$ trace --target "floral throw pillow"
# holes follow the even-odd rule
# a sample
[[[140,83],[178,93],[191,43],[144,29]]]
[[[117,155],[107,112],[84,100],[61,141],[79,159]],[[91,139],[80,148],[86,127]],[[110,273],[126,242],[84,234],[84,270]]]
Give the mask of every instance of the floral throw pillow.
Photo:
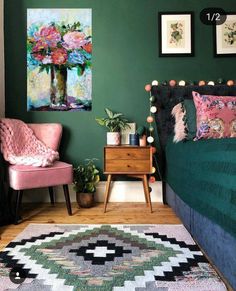
[[[196,110],[197,121],[197,125],[196,140],[200,139],[217,138],[223,138],[236,137],[236,96],[224,96],[202,95],[194,91],[192,92]]]

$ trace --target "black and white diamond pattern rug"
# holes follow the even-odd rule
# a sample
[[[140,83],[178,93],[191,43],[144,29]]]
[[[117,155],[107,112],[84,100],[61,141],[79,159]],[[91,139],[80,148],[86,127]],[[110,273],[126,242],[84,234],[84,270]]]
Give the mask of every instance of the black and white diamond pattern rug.
[[[13,241],[0,253],[0,290],[43,291],[55,290],[60,291],[107,291],[111,290],[116,291],[192,291],[223,291],[227,290],[224,284],[195,243],[183,225],[71,225],[31,224]]]

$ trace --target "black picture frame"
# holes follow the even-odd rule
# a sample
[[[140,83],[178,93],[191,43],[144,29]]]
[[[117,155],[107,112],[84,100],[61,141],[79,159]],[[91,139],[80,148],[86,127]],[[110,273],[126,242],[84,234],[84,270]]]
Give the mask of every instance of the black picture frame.
[[[194,28],[193,24],[194,18],[194,12],[190,11],[184,12],[159,12],[158,15],[159,49],[159,57],[190,57],[194,56]],[[175,24],[176,21],[180,21],[178,28],[178,22]],[[184,41],[180,42],[184,36]],[[168,32],[171,33],[168,38]],[[170,22],[174,21],[174,23]]]
[[[227,12],[226,15],[226,20],[223,24],[219,25],[214,25],[213,28],[214,51],[214,57],[235,57],[236,55],[236,12]],[[228,30],[225,27],[225,25],[229,25],[228,24],[233,21],[235,22],[234,30],[233,32],[235,33],[234,42],[234,47],[230,48],[226,43],[224,48],[223,44],[224,40],[222,39],[224,32],[224,30]]]

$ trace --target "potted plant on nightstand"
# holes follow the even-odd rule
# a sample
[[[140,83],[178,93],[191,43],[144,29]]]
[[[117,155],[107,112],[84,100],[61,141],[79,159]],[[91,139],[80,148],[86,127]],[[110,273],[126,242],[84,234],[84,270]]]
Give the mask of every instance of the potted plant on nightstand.
[[[146,133],[146,128],[144,126],[140,126],[136,131],[136,132],[139,136],[139,145],[141,146],[145,146],[147,145],[146,138],[147,138]]]
[[[109,132],[107,132],[107,144],[110,145],[119,145],[120,143],[120,131],[129,127],[130,127],[128,124],[128,120],[123,117],[125,116],[121,113],[115,113],[110,110],[107,108],[105,108],[105,111],[107,115],[107,117],[103,118],[96,118],[96,122],[97,121],[99,125],[104,126],[107,128],[108,128]]]
[[[99,172],[94,163],[94,159],[88,159],[86,160],[86,164],[82,165],[83,164],[80,165],[76,168],[74,168],[74,175],[73,179],[74,189],[76,192],[76,199],[79,206],[83,208],[89,208],[93,206],[94,202],[94,194],[96,191],[96,186],[100,180]]]

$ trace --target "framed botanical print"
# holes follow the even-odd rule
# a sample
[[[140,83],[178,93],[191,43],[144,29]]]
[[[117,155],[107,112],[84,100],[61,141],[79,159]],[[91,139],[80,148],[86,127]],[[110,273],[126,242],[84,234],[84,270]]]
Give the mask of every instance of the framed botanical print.
[[[165,56],[169,57],[170,56],[194,56],[193,37],[193,12],[180,12],[176,13],[170,12],[159,12],[159,56],[163,57]]]
[[[223,24],[214,26],[214,30],[215,50],[215,56],[218,57],[224,56],[222,57],[231,56],[236,56],[236,12],[227,13],[226,21]]]

